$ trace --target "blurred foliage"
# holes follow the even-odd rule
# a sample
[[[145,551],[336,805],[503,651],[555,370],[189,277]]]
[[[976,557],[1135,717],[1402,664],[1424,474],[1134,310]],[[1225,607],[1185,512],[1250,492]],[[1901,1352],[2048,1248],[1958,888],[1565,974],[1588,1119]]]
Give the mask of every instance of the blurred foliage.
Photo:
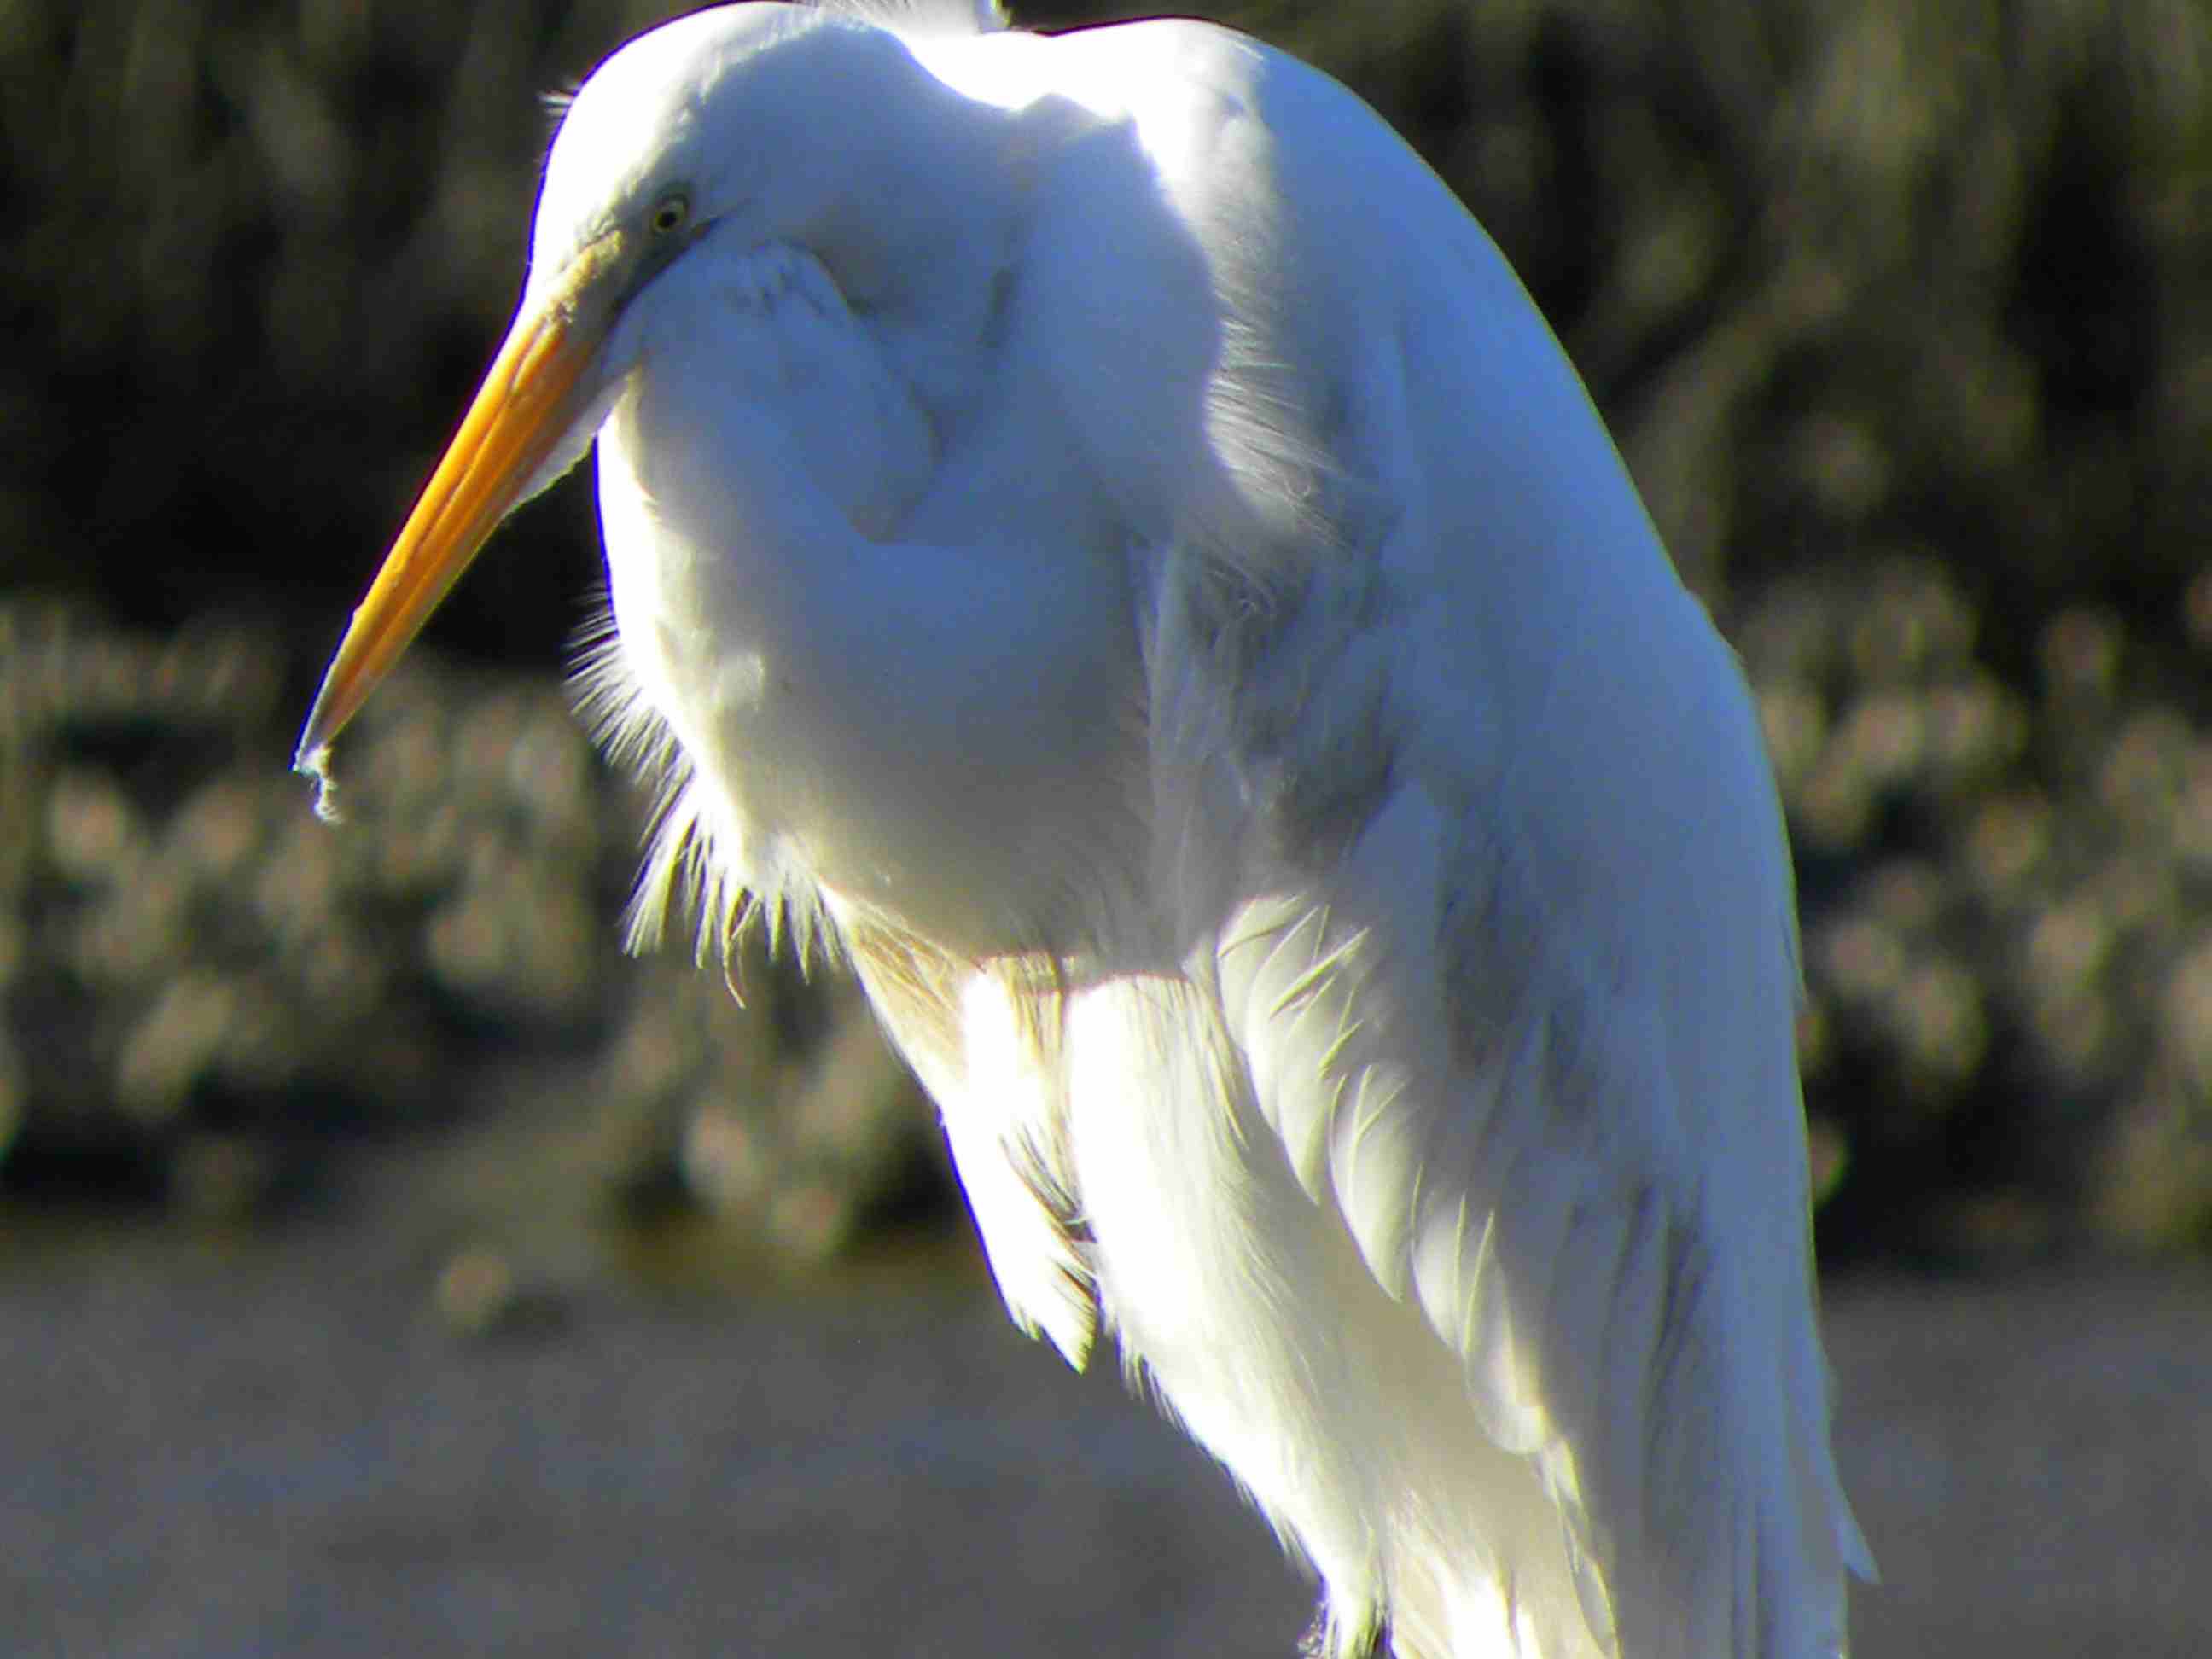
[[[307,811],[306,786],[276,764],[292,703],[278,697],[283,644],[228,616],[158,637],[118,629],[64,604],[0,600],[0,1121],[15,1139],[7,1172],[15,1188],[137,1192],[207,1222],[246,1222],[329,1190],[328,1164],[337,1149],[416,1143],[408,1187],[433,1231],[520,1252],[519,1271],[566,1273],[594,1220],[722,1215],[717,1243],[817,1261],[943,1168],[912,1084],[883,1050],[850,988],[807,985],[750,959],[746,1001],[678,953],[623,965],[613,920],[635,868],[642,805],[599,768],[559,687],[542,677],[404,664],[349,735],[345,828],[336,831]]]
[[[2212,1238],[2212,775],[2203,653],[2212,643],[2212,9],[2197,0],[1785,0],[1757,8],[1606,0],[1384,0],[1332,7],[1260,0],[1225,14],[1344,77],[1407,135],[1486,223],[1553,321],[1607,413],[1676,559],[1741,649],[1759,693],[1798,847],[1808,992],[1805,1058],[1832,1248],[1915,1254]],[[842,1051],[836,1000],[757,972],[750,1013],[673,957],[631,970],[607,959],[635,809],[595,776],[543,678],[597,575],[591,519],[573,485],[525,514],[457,593],[433,643],[532,670],[531,683],[420,670],[353,744],[349,797],[386,834],[326,835],[276,767],[325,653],[469,392],[516,293],[544,118],[534,106],[666,7],[574,0],[518,29],[514,9],[346,0],[19,0],[0,9],[0,190],[12,228],[0,289],[11,349],[0,365],[0,580],[78,605],[11,605],[0,640],[0,1103],[17,1127],[16,1172],[78,1139],[188,1170],[180,1148],[288,1146],[316,1124],[449,1121],[531,1054],[580,1060],[589,1100],[630,1127],[584,1136],[613,1169],[687,1169],[748,1211],[773,1191],[815,1193],[822,1249],[914,1164],[855,1150],[891,1109],[809,1130],[787,1070]],[[1127,8],[1017,7],[1040,27],[1095,21]]]

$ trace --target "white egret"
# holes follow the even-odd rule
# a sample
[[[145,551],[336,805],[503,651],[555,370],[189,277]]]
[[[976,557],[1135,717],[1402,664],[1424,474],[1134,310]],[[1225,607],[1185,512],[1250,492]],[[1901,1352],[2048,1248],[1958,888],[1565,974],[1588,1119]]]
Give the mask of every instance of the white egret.
[[[326,749],[504,514],[596,447],[615,627],[584,670],[585,698],[615,754],[658,769],[666,794],[633,922],[641,939],[690,886],[705,949],[726,948],[749,900],[805,947],[841,948],[940,1109],[970,1203],[1012,1316],[1080,1366],[1102,1328],[1322,1580],[1321,1655],[1814,1656],[1843,1650],[1846,1574],[1872,1569],[1831,1462],[1827,1379],[1813,1308],[1791,879],[1776,796],[1739,668],[1672,568],[1586,393],[1501,255],[1442,183],[1356,98],[1318,72],[1224,27],[1167,20],[1046,37],[1004,31],[990,7],[731,5],[665,25],[611,57],[569,105],[548,161],[520,310],[473,406],[350,625],[302,736],[299,763],[326,778]]]

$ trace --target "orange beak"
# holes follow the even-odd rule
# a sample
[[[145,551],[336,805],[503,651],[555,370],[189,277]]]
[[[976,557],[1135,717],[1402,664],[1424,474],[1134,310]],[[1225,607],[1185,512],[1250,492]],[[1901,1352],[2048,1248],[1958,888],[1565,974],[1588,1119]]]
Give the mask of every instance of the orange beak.
[[[470,410],[384,561],[325,673],[295,753],[294,769],[319,781],[318,811],[331,817],[328,748],[410,643],[563,435],[575,412],[575,390],[605,331],[605,278],[619,258],[619,247],[604,243],[579,257],[566,280],[541,303],[517,316]]]

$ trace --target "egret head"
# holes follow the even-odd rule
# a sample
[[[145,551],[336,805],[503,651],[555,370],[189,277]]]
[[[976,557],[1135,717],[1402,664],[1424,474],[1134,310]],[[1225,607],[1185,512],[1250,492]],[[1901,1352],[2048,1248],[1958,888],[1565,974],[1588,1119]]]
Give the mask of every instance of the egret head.
[[[600,67],[569,103],[548,159],[535,223],[530,273],[514,321],[467,415],[386,558],[330,666],[295,754],[295,766],[325,779],[325,750],[407,647],[502,517],[580,459],[640,363],[639,301],[659,275],[708,236],[799,245],[820,258],[857,305],[881,303],[907,273],[927,265],[928,228],[963,129],[957,98],[924,70],[897,37],[846,14],[779,4],[744,4],[692,15],[630,42]],[[939,181],[926,197],[914,188],[921,171]]]
[[[747,3],[683,17],[628,44],[598,69],[567,106],[548,158],[535,222],[526,308],[553,290],[593,247],[614,238],[631,247],[635,288],[705,229],[726,226],[750,239],[796,238],[840,193],[823,166],[853,133],[848,108],[905,54],[895,38],[807,7]]]

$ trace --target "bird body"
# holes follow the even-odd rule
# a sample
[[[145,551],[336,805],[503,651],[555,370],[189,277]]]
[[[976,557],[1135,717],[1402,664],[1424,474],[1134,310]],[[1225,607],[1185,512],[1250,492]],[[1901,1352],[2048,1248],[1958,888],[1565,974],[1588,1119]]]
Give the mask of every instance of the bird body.
[[[1781,815],[1737,665],[1674,574],[1585,392],[1503,258],[1440,182],[1349,92],[1295,60],[1214,25],[1166,20],[1047,38],[999,31],[969,9],[741,6],[697,14],[632,42],[582,88],[552,149],[516,328],[337,658],[301,746],[309,768],[503,513],[596,445],[615,624],[585,666],[583,702],[614,753],[659,775],[664,802],[633,921],[641,940],[690,891],[705,950],[726,945],[747,901],[805,947],[842,948],[933,1098],[1010,1311],[1080,1366],[1101,1328],[1323,1580],[1323,1655],[1814,1656],[1843,1651],[1845,1573],[1871,1571],[1830,1458],[1826,1373],[1814,1319],[1805,1145],[1793,1049],[1796,932]]]

